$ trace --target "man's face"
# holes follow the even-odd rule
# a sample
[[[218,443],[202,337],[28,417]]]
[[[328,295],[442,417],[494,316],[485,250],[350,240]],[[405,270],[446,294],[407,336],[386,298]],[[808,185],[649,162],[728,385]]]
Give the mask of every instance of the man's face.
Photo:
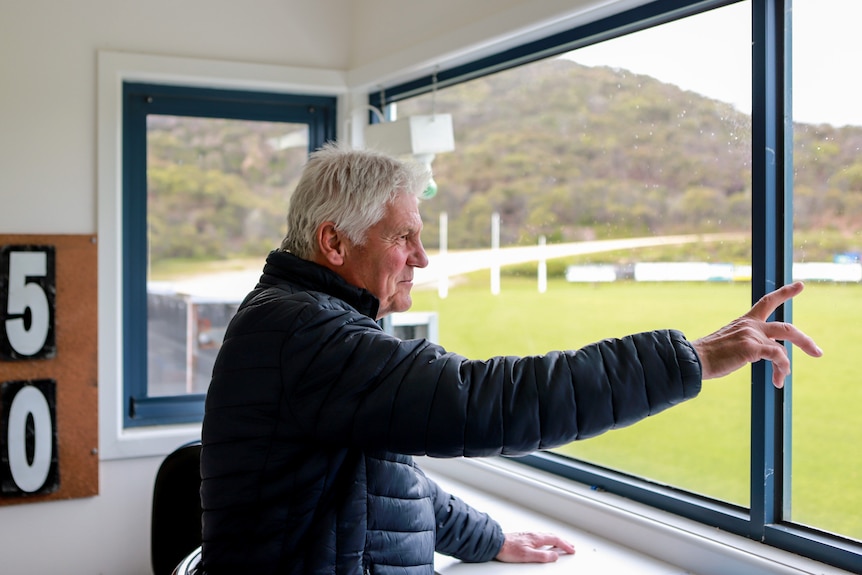
[[[343,267],[338,271],[348,283],[368,290],[381,301],[377,320],[393,312],[407,311],[413,303],[410,294],[412,286],[414,268],[428,266],[428,259],[420,239],[422,224],[418,209],[418,198],[407,194],[400,194],[388,205],[384,217],[368,230],[365,245],[348,245]]]

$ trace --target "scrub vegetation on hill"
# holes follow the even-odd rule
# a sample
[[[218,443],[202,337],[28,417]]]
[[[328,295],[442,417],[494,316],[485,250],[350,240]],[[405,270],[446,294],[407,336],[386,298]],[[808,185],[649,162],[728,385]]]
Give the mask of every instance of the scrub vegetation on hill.
[[[729,105],[626,70],[583,66],[568,60],[551,59],[444,89],[428,95],[397,104],[399,116],[437,112],[453,114],[457,150],[438,155],[433,165],[439,195],[423,203],[424,241],[430,250],[437,248],[439,212],[449,213],[449,249],[489,247],[491,212],[501,213],[501,245],[535,244],[540,235],[553,242],[665,234],[750,231],[751,142],[750,118]],[[303,147],[285,148],[285,127],[274,123],[240,128],[229,122],[153,117],[149,129],[148,202],[152,265],[177,258],[212,260],[259,256],[277,245],[284,233],[286,208],[306,156]],[[798,259],[828,261],[838,252],[859,251],[861,243],[856,234],[862,224],[862,128],[796,124],[794,160],[795,243]],[[748,261],[749,246],[725,245],[710,257],[722,261]],[[677,260],[687,256],[673,251],[662,256]]]

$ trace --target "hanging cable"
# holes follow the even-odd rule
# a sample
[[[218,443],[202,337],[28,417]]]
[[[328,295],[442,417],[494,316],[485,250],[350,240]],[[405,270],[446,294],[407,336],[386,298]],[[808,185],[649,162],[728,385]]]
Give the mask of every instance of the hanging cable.
[[[386,121],[384,114],[381,110],[367,103],[364,107],[373,112],[378,121],[378,122],[382,123]]]
[[[387,107],[385,96],[385,89],[382,85],[380,88],[380,109],[384,111],[386,111],[386,105]]]
[[[436,116],[436,106],[437,84],[437,69],[439,68],[435,67],[432,77],[432,116]]]

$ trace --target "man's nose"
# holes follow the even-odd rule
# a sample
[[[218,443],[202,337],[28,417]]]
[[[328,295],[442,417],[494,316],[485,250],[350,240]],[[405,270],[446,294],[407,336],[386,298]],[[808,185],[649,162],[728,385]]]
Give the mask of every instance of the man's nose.
[[[415,248],[412,254],[411,259],[408,263],[414,267],[423,268],[427,267],[429,261],[426,253],[422,244],[421,240],[417,240]]]

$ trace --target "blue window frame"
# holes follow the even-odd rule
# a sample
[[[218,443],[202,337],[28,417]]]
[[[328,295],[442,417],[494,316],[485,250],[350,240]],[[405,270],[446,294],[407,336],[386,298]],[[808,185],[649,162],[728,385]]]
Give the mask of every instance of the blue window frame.
[[[788,382],[783,392],[776,392],[771,385],[771,366],[764,361],[752,366],[751,410],[750,507],[733,505],[551,453],[539,453],[520,458],[520,462],[590,485],[756,540],[856,572],[862,564],[862,545],[857,541],[787,521],[790,516],[790,409],[792,382]],[[791,116],[790,62],[791,0],[752,0],[752,291],[752,303],[776,286],[790,283],[792,270],[793,194],[793,140]],[[598,42],[737,2],[661,0],[458,66],[369,94],[369,104],[378,108],[445,87],[563,53]],[[789,303],[775,313],[775,320],[791,320],[792,308]]]
[[[308,126],[308,152],[335,138],[336,117],[336,98],[329,96],[302,95],[161,85],[128,82],[123,84],[123,246],[123,357],[124,427],[166,424],[200,422],[203,414],[204,393],[151,396],[148,390],[148,349],[147,270],[148,261],[147,220],[147,118],[151,115],[158,115],[303,124]],[[274,246],[281,238],[273,238]]]

